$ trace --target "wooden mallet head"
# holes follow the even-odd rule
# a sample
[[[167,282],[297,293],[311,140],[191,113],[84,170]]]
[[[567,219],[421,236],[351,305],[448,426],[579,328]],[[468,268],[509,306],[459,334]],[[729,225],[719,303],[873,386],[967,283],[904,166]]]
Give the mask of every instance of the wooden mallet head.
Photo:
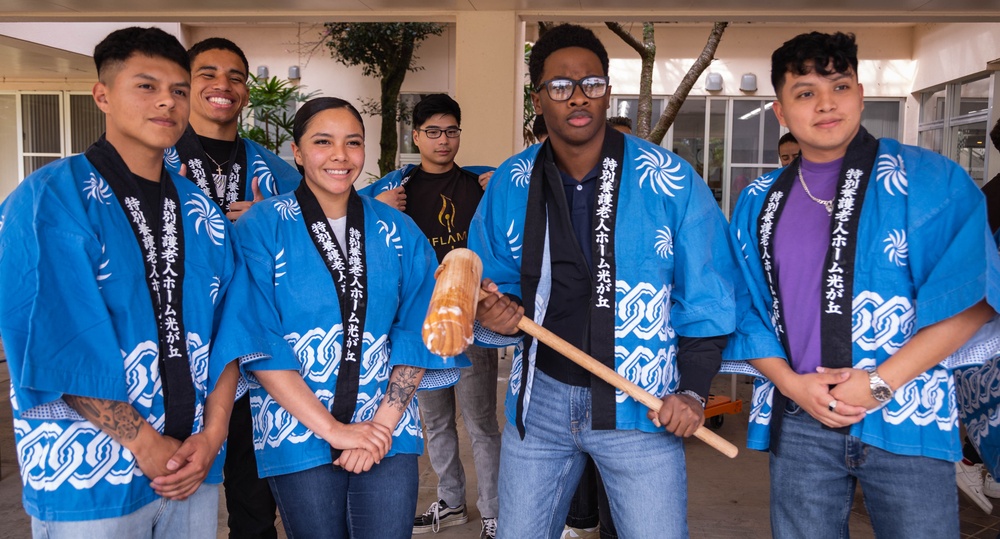
[[[479,291],[482,272],[482,264],[478,256],[470,249],[460,248],[448,253],[442,261],[435,274],[437,280],[423,326],[422,334],[425,345],[432,353],[445,357],[453,357],[462,353],[473,341],[473,326],[479,298]]]

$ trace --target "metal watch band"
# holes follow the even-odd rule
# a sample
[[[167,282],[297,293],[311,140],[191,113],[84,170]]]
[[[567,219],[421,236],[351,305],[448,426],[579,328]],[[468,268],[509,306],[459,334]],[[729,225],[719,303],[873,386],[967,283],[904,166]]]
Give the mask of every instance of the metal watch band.
[[[677,393],[679,395],[687,395],[694,398],[701,404],[702,408],[705,408],[706,404],[706,400],[697,393],[692,390],[684,390]]]

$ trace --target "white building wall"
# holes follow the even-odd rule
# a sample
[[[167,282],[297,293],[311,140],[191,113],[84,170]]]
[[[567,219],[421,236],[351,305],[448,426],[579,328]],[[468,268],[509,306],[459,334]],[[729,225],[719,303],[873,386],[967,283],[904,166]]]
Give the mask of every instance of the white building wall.
[[[904,140],[910,143],[916,142],[916,123],[910,126],[909,117],[916,117],[917,103],[911,96],[913,76],[916,72],[916,62],[913,55],[914,34],[912,25],[849,25],[795,26],[772,24],[729,25],[723,35],[713,63],[702,75],[689,95],[694,96],[754,96],[772,99],[775,95],[770,80],[770,55],[785,42],[800,33],[814,31],[829,32],[842,31],[855,33],[859,47],[859,77],[867,97],[907,98],[905,117]],[[670,59],[658,62],[654,70],[653,95],[671,95],[703,49],[711,28],[706,25],[658,25],[656,29],[657,57]],[[615,95],[637,95],[639,90],[639,72],[641,63],[636,52],[602,24],[593,28],[607,48],[611,58],[610,77]],[[707,72],[720,73],[725,83],[721,92],[709,92],[704,89]],[[739,90],[740,77],[746,73],[754,73],[758,79],[757,92],[744,93]],[[632,32],[640,36],[641,29],[637,23]]]

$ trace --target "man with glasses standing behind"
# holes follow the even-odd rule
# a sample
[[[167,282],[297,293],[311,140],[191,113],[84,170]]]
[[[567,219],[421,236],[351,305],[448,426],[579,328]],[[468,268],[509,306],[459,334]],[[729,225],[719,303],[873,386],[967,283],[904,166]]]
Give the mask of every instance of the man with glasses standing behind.
[[[460,381],[452,388],[422,392],[419,403],[428,438],[428,453],[432,466],[439,477],[438,498],[425,513],[415,518],[413,534],[436,532],[441,528],[463,524],[468,520],[466,507],[465,476],[460,458],[456,422],[456,398],[461,403],[464,422],[470,436],[478,482],[478,506],[482,519],[481,539],[494,539],[496,532],[496,517],[498,513],[497,488],[500,448],[500,436],[496,413],[496,396],[498,357],[497,350],[470,346],[466,353],[473,366],[462,370]],[[420,166],[409,165],[391,173],[359,192],[376,198],[403,211],[413,219],[430,241],[440,262],[449,251],[466,246],[470,222],[482,197],[488,176],[486,167],[459,167],[454,163],[461,141],[461,112],[458,103],[446,94],[431,94],[421,100],[413,109],[413,141],[421,153]]]
[[[469,245],[483,260],[484,289],[497,292],[480,302],[477,317],[485,331],[476,330],[477,341],[516,345],[505,407],[508,423],[503,434],[500,488],[499,538],[558,538],[588,454],[602,474],[618,534],[625,538],[687,538],[687,488],[683,437],[691,436],[704,420],[704,404],[728,334],[735,328],[733,277],[737,268],[727,239],[726,222],[706,184],[682,158],[646,141],[619,133],[606,122],[610,93],[607,50],[590,29],[564,24],[545,32],[533,47],[529,65],[533,105],[544,116],[550,138],[507,160],[498,169],[470,227]],[[516,324],[523,309],[523,314],[663,400],[657,415],[544,344],[519,334]]]

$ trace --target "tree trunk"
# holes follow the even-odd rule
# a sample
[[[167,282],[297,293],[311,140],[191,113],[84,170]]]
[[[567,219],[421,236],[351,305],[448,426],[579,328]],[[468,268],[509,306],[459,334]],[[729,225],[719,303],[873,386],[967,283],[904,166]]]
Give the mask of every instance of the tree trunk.
[[[380,81],[381,87],[381,130],[379,166],[380,175],[384,176],[396,168],[396,158],[398,147],[398,123],[399,117],[398,110],[400,90],[403,83],[416,46],[412,40],[407,40],[399,52],[399,60],[392,63],[391,68],[385,71]]]
[[[641,42],[619,23],[606,21],[605,25],[617,35],[639,54],[641,60],[640,83],[640,89],[636,114],[636,123],[633,130],[633,134],[641,138],[646,138],[650,131],[652,112],[652,82],[653,68],[655,64],[656,50],[654,35],[654,24],[647,22],[643,23],[643,38]]]
[[[643,25],[643,43],[644,49],[641,55],[642,59],[640,77],[640,95],[637,108],[637,122],[635,135],[645,139],[650,134],[652,113],[652,85],[653,71],[656,55],[656,46],[654,36],[654,25],[646,21]]]
[[[701,53],[678,86],[675,92],[669,99],[662,115],[647,139],[656,144],[660,144],[676,117],[680,108],[699,77],[710,66],[728,22],[716,22]]]

